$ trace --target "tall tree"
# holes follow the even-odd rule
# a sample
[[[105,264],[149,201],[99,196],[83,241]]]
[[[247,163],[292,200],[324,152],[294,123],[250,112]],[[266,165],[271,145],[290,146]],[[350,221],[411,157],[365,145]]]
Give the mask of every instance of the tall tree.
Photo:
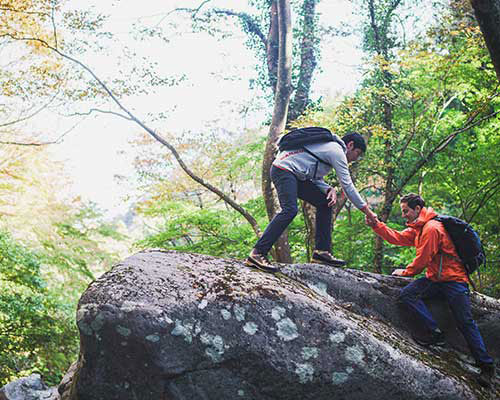
[[[269,218],[273,218],[279,208],[276,196],[273,191],[269,171],[276,152],[276,142],[279,135],[305,112],[311,101],[310,92],[319,53],[319,30],[316,9],[319,0],[303,0],[298,3],[299,26],[292,30],[291,23],[288,28],[290,37],[288,45],[291,53],[292,39],[297,41],[296,47],[300,53],[300,62],[294,62],[290,53],[287,67],[290,81],[286,86],[287,97],[292,97],[287,106],[285,125],[276,124],[276,107],[284,107],[276,103],[283,98],[283,88],[279,86],[280,76],[280,65],[282,61],[283,43],[281,35],[283,29],[280,17],[281,3],[276,0],[260,0],[256,2],[264,13],[264,17],[227,9],[214,8],[202,13],[200,9],[210,2],[204,2],[195,9],[179,9],[191,13],[194,21],[203,26],[207,27],[212,17],[237,18],[240,22],[243,30],[249,37],[248,45],[253,49],[266,67],[267,75],[265,79],[261,79],[260,84],[271,89],[273,94],[274,108],[271,125],[267,140],[262,169],[262,190]],[[275,256],[279,262],[290,262],[291,258],[286,231],[275,245]],[[310,216],[305,207],[305,216],[308,221]],[[264,33],[267,25],[267,35]],[[276,127],[282,130],[276,132]]]
[[[393,90],[393,75],[388,67],[394,59],[394,51],[398,45],[398,41],[392,25],[395,17],[396,10],[401,4],[403,0],[368,0],[363,4],[367,9],[367,19],[364,32],[364,47],[367,52],[375,56],[377,67],[374,71],[374,78],[379,86],[379,108],[382,115],[381,120],[383,128],[388,134],[384,142],[383,157],[384,163],[387,167],[385,175],[385,183],[383,192],[384,200],[380,217],[381,221],[386,221],[390,213],[396,194],[393,184],[396,166],[392,161],[394,153],[393,138],[390,133],[394,130],[393,122],[394,104],[391,98]],[[384,241],[377,235],[375,247],[374,265],[377,272],[381,272]]]
[[[471,0],[472,7],[474,8],[475,15],[481,29],[493,63],[495,68],[498,80],[500,81],[500,0]]]
[[[394,12],[402,2],[398,0],[388,1],[367,0],[366,4],[368,9],[365,36],[365,47],[373,56],[373,67],[370,77],[364,83],[364,89],[360,92],[358,101],[365,102],[363,119],[371,132],[370,149],[383,155],[380,161],[375,155],[370,168],[375,183],[380,189],[381,201],[379,218],[386,222],[392,211],[394,201],[408,185],[418,182],[423,183],[426,169],[434,161],[435,157],[461,136],[498,114],[498,110],[493,105],[497,96],[497,85],[492,85],[490,73],[476,67],[478,60],[470,61],[476,54],[466,50],[473,40],[470,33],[460,36],[461,32],[451,29],[438,35],[442,43],[424,43],[430,39],[418,38],[420,40],[404,45],[391,29]],[[383,247],[378,238],[375,244],[374,264],[377,272],[382,272]],[[439,47],[445,45],[448,56],[439,56]],[[424,64],[427,69],[427,76],[418,72]],[[475,85],[480,85],[484,88],[479,94]],[[472,62],[467,75],[462,72]],[[400,48],[401,52],[396,58],[394,50]],[[484,56],[477,54],[479,60]],[[408,56],[414,58],[410,63]]]
[[[276,152],[276,145],[279,135],[284,131],[286,123],[291,91],[292,61],[292,35],[290,5],[289,0],[278,0],[277,4],[278,26],[278,44],[279,52],[277,77],[273,115],[264,154],[262,168],[262,189],[268,215],[270,219],[277,213],[275,202],[271,193],[272,187],[269,172],[272,163]],[[275,246],[277,260],[281,262],[291,262],[290,250],[286,235],[282,235]]]
[[[0,37],[19,42],[23,42],[44,50],[77,67],[82,72],[88,74],[91,78],[88,89],[82,89],[88,93],[84,96],[96,96],[107,97],[114,106],[115,110],[100,110],[94,108],[90,111],[101,112],[116,115],[138,125],[149,135],[164,146],[168,148],[184,171],[194,180],[216,195],[237,211],[249,222],[257,236],[260,234],[260,229],[254,217],[231,197],[213,185],[194,173],[184,161],[175,147],[160,134],[135,115],[124,103],[122,97],[126,91],[134,90],[134,88],[125,88],[105,82],[92,68],[84,63],[76,56],[71,53],[71,43],[61,43],[57,40],[58,36],[55,24],[52,34],[48,36],[44,35],[40,36],[33,32],[28,32],[13,30],[7,30],[1,33]],[[277,135],[284,130],[288,110],[291,87],[291,22],[289,1],[276,3],[278,30],[278,61],[275,101],[276,105],[270,130],[270,142],[269,151],[274,151]],[[28,6],[24,12],[33,12],[33,4],[25,2]],[[124,85],[120,77],[116,77],[116,83]],[[95,26],[90,22],[81,26]],[[287,256],[289,261],[289,251],[284,250]],[[78,15],[84,19],[87,15]],[[82,52],[77,46],[76,51]],[[281,46],[287,46],[283,50]],[[55,17],[50,20],[55,21]]]
[[[209,30],[214,20],[231,18],[239,21],[242,29],[248,38],[246,45],[255,52],[256,58],[261,60],[266,72],[259,81],[260,86],[272,89],[273,99],[277,89],[279,56],[280,49],[279,34],[279,2],[275,0],[259,0],[252,2],[259,13],[252,14],[231,9],[215,8],[209,8],[210,1],[204,1],[195,9],[179,8],[177,11],[190,13],[197,29]],[[295,43],[294,47],[300,55],[300,59],[292,60],[291,67],[293,69],[291,85],[291,99],[287,114],[287,122],[291,123],[301,116],[310,104],[310,90],[317,64],[319,53],[320,29],[316,9],[319,0],[301,0],[290,5],[294,8],[297,15],[298,25],[292,29],[292,39]]]

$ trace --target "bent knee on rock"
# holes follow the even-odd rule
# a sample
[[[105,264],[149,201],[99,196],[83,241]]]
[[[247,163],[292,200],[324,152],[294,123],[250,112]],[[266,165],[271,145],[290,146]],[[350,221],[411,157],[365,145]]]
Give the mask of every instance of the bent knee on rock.
[[[405,305],[411,303],[415,301],[415,297],[409,292],[404,289],[401,289],[396,299],[396,303],[400,305]]]

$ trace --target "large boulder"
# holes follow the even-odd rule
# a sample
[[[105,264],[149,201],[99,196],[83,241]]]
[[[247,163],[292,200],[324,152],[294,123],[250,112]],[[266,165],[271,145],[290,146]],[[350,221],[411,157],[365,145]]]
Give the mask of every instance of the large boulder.
[[[33,374],[29,376],[21,378],[15,381],[9,383],[0,389],[0,400],[59,400],[59,396],[57,388],[50,388],[44,383],[39,374]]]
[[[295,400],[368,399],[487,399],[493,394],[474,383],[474,377],[478,371],[474,366],[461,337],[457,335],[449,313],[443,305],[435,304],[433,308],[451,344],[445,350],[425,349],[415,344],[405,329],[406,324],[394,301],[399,289],[409,280],[346,269],[335,269],[315,264],[284,266],[281,273],[271,275],[245,267],[240,261],[151,249],[129,257],[90,285],[80,300],[77,317],[81,340],[80,356],[68,397],[73,400],[104,400],[271,399]],[[499,340],[500,302],[481,296],[474,296],[474,312],[491,353],[498,358],[500,349]]]

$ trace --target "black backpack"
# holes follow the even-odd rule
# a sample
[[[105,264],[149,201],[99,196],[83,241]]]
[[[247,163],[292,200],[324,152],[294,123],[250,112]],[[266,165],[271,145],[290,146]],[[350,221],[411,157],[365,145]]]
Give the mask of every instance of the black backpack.
[[[479,271],[479,267],[486,262],[486,258],[484,250],[478,234],[467,222],[453,216],[439,215],[439,216],[432,218],[442,223],[446,231],[449,235],[453,243],[459,257],[465,269],[468,276],[477,270],[480,279]],[[471,285],[475,288],[471,280]]]
[[[304,145],[315,143],[334,141],[336,139],[329,130],[325,128],[319,127],[307,127],[305,128],[301,128],[295,129],[284,135],[279,139],[278,146],[280,151],[289,150],[293,150],[303,148]]]
[[[339,142],[339,139],[331,133],[328,129],[320,127],[307,127],[305,128],[301,128],[295,129],[282,136],[278,142],[278,147],[280,151],[302,149],[314,157],[321,162],[333,167],[331,164],[323,160],[303,146],[310,144],[334,141]]]

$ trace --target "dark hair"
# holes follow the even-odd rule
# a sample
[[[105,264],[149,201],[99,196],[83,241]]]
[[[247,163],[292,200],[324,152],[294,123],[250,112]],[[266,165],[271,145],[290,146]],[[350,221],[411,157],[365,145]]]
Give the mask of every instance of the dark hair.
[[[362,135],[358,133],[354,132],[346,135],[342,137],[342,139],[346,145],[350,142],[354,142],[354,148],[356,148],[361,149],[363,153],[365,153],[367,148],[366,143]]]
[[[416,206],[425,207],[425,201],[418,195],[414,193],[409,193],[401,198],[400,203],[407,203],[410,208],[414,210]]]

